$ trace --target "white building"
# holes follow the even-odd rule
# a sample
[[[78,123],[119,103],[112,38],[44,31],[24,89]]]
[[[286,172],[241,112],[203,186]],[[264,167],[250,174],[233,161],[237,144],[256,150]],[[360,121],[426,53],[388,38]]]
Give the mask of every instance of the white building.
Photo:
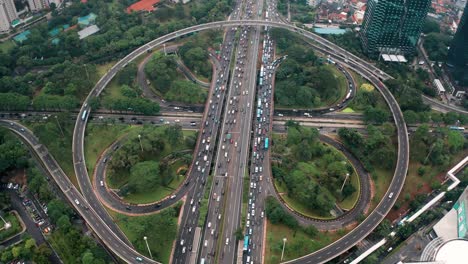
[[[8,32],[10,28],[10,25],[12,21],[18,18],[17,12],[14,4],[13,0],[0,0],[0,32]]]
[[[321,2],[321,0],[307,0],[308,5],[314,7],[318,6]]]

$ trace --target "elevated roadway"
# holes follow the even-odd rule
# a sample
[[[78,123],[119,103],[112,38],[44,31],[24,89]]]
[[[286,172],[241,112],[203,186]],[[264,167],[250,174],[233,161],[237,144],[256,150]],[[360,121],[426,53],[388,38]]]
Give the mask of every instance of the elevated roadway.
[[[68,201],[94,231],[101,241],[119,257],[127,263],[158,263],[143,256],[132,248],[118,236],[114,232],[94,209],[92,205],[84,197],[74,186],[45,146],[41,144],[29,129],[16,122],[7,120],[0,120],[0,125],[10,130],[20,137],[26,144],[34,155],[40,162],[46,171],[56,183],[64,194]],[[136,260],[141,258],[141,262]]]
[[[116,74],[129,63],[148,50],[156,47],[168,41],[183,35],[203,30],[239,26],[268,26],[288,29],[300,34],[312,40],[322,47],[326,54],[334,55],[336,60],[354,70],[369,80],[381,93],[389,106],[397,126],[398,140],[398,160],[394,176],[386,196],[393,192],[392,198],[384,198],[374,211],[355,229],[338,241],[318,251],[290,262],[293,263],[318,263],[325,262],[337,256],[357,243],[370,233],[383,219],[395,202],[404,183],[408,166],[408,140],[407,131],[403,116],[395,99],[381,81],[392,77],[381,71],[375,66],[311,32],[294,26],[278,22],[257,20],[233,20],[215,22],[198,25],[177,31],[156,39],[138,48],[118,62],[101,78],[86,99],[80,111],[79,117],[76,122],[73,139],[73,144],[75,171],[79,181],[80,187],[85,194],[86,199],[96,202],[96,196],[92,193],[92,187],[85,164],[83,147],[84,143],[84,134],[88,117],[87,113],[92,110],[88,104],[90,98],[97,97]],[[101,205],[95,205],[95,210],[100,211],[104,210]],[[108,219],[108,214],[100,214],[101,219]],[[115,247],[110,250],[116,251]]]

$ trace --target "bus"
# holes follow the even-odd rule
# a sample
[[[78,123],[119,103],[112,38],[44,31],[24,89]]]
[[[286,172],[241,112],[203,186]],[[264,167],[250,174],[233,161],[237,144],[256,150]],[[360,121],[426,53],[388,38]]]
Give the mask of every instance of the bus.
[[[265,139],[265,143],[264,148],[267,149],[268,149],[269,145],[269,140],[267,136]]]
[[[463,131],[466,129],[464,127],[450,126],[449,129],[452,130]]]
[[[84,111],[81,118],[83,122],[86,118],[87,114],[87,110],[84,110]]]
[[[261,108],[261,100],[259,97],[257,107],[260,108]]]
[[[259,83],[260,86],[263,85],[263,78],[261,77],[260,76]]]
[[[257,110],[257,118],[260,119],[261,112],[260,111],[262,110],[258,109]]]
[[[249,241],[249,237],[247,234],[244,238],[244,243],[243,250],[246,251],[248,250]]]

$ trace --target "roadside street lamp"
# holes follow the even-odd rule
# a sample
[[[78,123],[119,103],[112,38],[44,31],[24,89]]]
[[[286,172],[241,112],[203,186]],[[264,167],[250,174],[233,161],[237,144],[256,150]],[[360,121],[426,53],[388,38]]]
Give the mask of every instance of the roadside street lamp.
[[[142,153],[143,151],[143,149],[141,141],[141,136],[139,133],[138,137],[141,149]]]
[[[11,227],[11,223],[10,222],[6,222],[4,218],[0,215],[1,220],[4,222],[4,229],[6,230],[10,228]]]
[[[349,173],[346,173],[346,177],[341,188],[340,192],[342,192],[346,182],[348,179],[350,175]]]
[[[147,241],[147,237],[146,236],[142,237],[144,238],[147,248],[149,252],[150,258],[153,259],[151,251],[149,245]]]
[[[287,240],[287,238],[283,238],[283,246],[282,250],[281,259],[280,261],[284,260],[283,259],[285,247],[285,244]]]

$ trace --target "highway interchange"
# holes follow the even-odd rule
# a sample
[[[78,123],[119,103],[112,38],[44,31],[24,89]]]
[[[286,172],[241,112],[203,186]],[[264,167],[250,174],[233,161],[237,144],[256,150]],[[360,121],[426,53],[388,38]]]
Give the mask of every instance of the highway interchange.
[[[89,177],[84,158],[84,133],[91,108],[88,105],[89,99],[99,95],[116,73],[137,57],[169,40],[182,35],[206,29],[228,28],[222,52],[225,56],[221,62],[221,68],[216,83],[213,82],[209,99],[206,104],[201,128],[206,133],[200,133],[194,155],[195,159],[190,170],[188,180],[193,181],[193,187],[187,187],[187,196],[183,211],[182,221],[173,263],[188,263],[183,251],[193,239],[193,230],[198,224],[198,210],[193,210],[192,197],[195,205],[201,197],[214,158],[214,175],[209,211],[207,218],[204,238],[210,237],[211,244],[201,251],[201,256],[208,256],[210,247],[212,251],[216,243],[222,247],[220,252],[225,252],[214,256],[224,263],[233,263],[237,253],[233,235],[239,224],[242,193],[242,182],[245,171],[233,164],[237,161],[241,164],[247,160],[250,137],[242,133],[249,133],[252,119],[240,117],[249,113],[232,109],[230,101],[236,99],[238,106],[250,104],[250,116],[254,110],[253,99],[256,83],[256,51],[259,47],[261,27],[279,27],[292,30],[313,40],[323,53],[327,54],[336,61],[352,69],[367,79],[381,92],[391,111],[396,124],[398,137],[398,158],[395,173],[387,193],[373,212],[357,227],[341,239],[322,249],[287,263],[322,263],[337,256],[357,243],[369,234],[380,222],[392,207],[404,183],[408,166],[408,135],[401,111],[395,99],[381,81],[390,77],[372,65],[314,34],[291,25],[273,21],[257,20],[229,20],[231,21],[214,22],[195,26],[172,33],[152,41],[137,49],[116,64],[101,78],[87,98],[76,120],[73,141],[73,156],[75,171],[83,196],[70,184],[67,178],[48,154],[39,155],[42,160],[68,198],[82,216],[108,247],[117,255],[129,263],[139,262],[150,263],[154,262],[133,250],[98,199],[95,193]],[[250,28],[246,33],[246,41],[253,41],[244,52],[251,55],[250,67],[245,67],[244,71],[251,71],[248,77],[238,77],[238,83],[243,82],[248,95],[234,99],[233,79],[229,67],[234,44],[234,34],[229,34],[235,26],[241,29]],[[212,238],[210,229],[217,217],[216,206],[211,206],[215,190],[220,190],[224,188],[226,195],[231,195],[229,201],[234,203],[233,209],[224,213],[223,224],[223,235],[217,240]],[[12,128],[34,146],[40,145],[33,136],[17,130],[19,125],[13,124]],[[213,141],[219,140],[219,148],[214,156],[214,143],[207,145],[208,136]],[[261,259],[260,250],[252,252],[255,259]],[[229,125],[238,130],[238,134],[229,133]],[[228,151],[222,151],[224,143],[231,145]],[[217,176],[225,177],[223,181],[216,184]],[[228,176],[218,173],[217,164],[221,165],[218,172],[227,172]],[[223,142],[227,135],[232,134],[228,142]],[[234,61],[238,61],[241,54],[236,53]],[[260,239],[254,236],[255,243],[259,243]],[[238,148],[242,151],[240,155],[236,154]],[[268,166],[264,157],[264,169]],[[262,230],[255,230],[256,234],[261,234]],[[249,62],[244,58],[244,62],[247,66]],[[235,112],[228,115],[230,109]],[[270,110],[270,127],[272,126]],[[175,197],[174,202],[181,197]]]

